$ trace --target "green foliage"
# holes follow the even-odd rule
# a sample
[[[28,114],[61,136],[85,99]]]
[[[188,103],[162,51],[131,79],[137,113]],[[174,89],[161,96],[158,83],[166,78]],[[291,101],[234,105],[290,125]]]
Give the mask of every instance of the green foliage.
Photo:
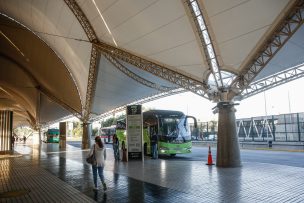
[[[211,132],[215,132],[217,128],[218,122],[214,120],[213,121],[209,121],[209,128]]]
[[[94,128],[93,130],[92,128],[92,136],[95,136],[93,137],[97,136],[98,130],[98,128]]]
[[[82,126],[80,122],[73,122],[73,135],[76,137],[82,137],[83,131]]]
[[[104,127],[108,127],[115,124],[115,120],[116,121],[114,117],[111,117],[101,122],[101,126]]]
[[[125,118],[125,114],[122,114],[117,117],[111,117],[105,120],[101,121],[101,126],[104,127],[108,127],[112,125],[116,125],[117,120],[120,120]]]
[[[26,127],[17,127],[19,128],[15,128],[13,131],[13,132],[17,137],[22,138],[23,138],[24,135],[26,138],[27,138],[32,135],[32,134],[34,130],[30,128]]]

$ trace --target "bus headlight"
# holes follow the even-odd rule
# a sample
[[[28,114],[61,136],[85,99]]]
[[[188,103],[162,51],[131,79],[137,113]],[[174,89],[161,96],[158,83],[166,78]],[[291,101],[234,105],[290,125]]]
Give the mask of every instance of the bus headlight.
[[[164,153],[170,149],[166,147],[160,147],[159,149],[160,153]]]

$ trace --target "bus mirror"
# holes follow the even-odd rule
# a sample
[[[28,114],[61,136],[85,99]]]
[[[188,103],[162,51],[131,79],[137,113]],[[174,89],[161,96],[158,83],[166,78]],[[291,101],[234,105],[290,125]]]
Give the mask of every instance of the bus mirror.
[[[186,123],[188,118],[192,118],[194,121],[194,127],[197,128],[197,121],[195,117],[191,116],[186,116],[185,123],[184,121],[184,126],[186,126]]]

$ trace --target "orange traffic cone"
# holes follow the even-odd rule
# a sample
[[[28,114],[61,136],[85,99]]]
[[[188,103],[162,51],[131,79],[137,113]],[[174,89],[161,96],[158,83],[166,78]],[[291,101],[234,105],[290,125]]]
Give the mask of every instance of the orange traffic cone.
[[[208,157],[208,163],[205,165],[214,165],[213,162],[212,158],[210,145],[209,144]]]

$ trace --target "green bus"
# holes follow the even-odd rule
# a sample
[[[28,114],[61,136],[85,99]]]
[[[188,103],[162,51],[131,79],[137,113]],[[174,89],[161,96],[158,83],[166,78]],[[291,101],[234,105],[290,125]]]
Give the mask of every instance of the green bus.
[[[46,142],[49,143],[59,143],[59,129],[48,129],[46,133],[45,132]]]
[[[186,115],[182,112],[178,111],[166,110],[151,110],[143,113],[143,129],[144,151],[145,155],[151,155],[151,148],[150,139],[153,134],[157,134],[158,138],[158,153],[173,156],[180,154],[191,153],[192,149],[192,140],[191,142],[192,135],[188,121],[189,119],[193,119],[195,131],[193,132],[197,132],[197,122],[195,117]],[[126,144],[126,125],[125,120],[117,121],[116,132],[121,144],[123,140]]]
[[[107,127],[101,127],[99,130],[98,135],[100,136],[104,143],[113,143],[113,135],[115,134],[116,130],[116,126],[114,125]]]

